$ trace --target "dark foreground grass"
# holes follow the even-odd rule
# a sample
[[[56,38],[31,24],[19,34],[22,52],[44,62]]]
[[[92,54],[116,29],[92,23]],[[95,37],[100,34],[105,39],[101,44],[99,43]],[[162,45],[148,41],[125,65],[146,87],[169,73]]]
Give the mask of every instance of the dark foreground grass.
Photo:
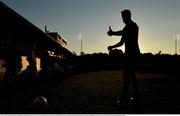
[[[146,73],[138,72],[137,74],[139,82],[139,86],[142,97],[142,104],[143,108],[141,112],[136,112],[130,103],[126,112],[124,112],[123,108],[119,105],[116,102],[121,95],[122,79],[122,71],[99,71],[97,72],[92,72],[73,75],[62,78],[60,75],[58,78],[48,79],[43,79],[33,82],[32,81],[23,83],[19,83],[11,84],[11,86],[1,86],[0,105],[0,113],[5,114],[13,113],[14,114],[21,113],[35,114],[39,113],[48,114],[107,114],[124,114],[122,113],[131,114],[176,114],[180,113],[180,87],[179,82],[172,76],[161,73]],[[48,104],[47,108],[43,110],[39,111],[34,108],[32,104],[33,99],[38,96],[43,96],[47,98]],[[130,96],[134,95],[132,89],[130,89]]]

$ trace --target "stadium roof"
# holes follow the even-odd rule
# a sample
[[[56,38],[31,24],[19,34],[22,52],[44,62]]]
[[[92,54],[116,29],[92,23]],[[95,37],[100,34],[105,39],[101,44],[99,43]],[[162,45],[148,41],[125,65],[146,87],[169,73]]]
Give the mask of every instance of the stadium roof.
[[[53,51],[57,53],[63,53],[65,57],[73,54],[71,51],[66,48],[65,48],[62,46],[49,35],[44,32],[22,16],[6,5],[2,2],[0,0],[0,40],[5,40],[10,39],[10,40],[15,42],[20,43],[27,45],[31,45],[35,44],[40,48],[46,50]]]

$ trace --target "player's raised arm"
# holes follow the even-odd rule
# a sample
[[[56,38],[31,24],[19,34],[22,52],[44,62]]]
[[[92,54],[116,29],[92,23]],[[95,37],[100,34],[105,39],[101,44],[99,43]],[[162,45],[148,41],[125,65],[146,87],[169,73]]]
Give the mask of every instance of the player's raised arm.
[[[113,35],[118,36],[122,36],[123,32],[123,30],[117,31],[112,31],[111,26],[109,26],[109,31],[107,32],[108,36],[112,36]]]

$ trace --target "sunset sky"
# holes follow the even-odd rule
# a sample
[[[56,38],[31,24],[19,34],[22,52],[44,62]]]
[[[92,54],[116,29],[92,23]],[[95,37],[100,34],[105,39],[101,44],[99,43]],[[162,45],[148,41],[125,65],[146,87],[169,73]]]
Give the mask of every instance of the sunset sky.
[[[120,37],[108,37],[106,33],[107,33],[109,24],[113,30],[121,30],[124,26],[120,14],[122,10],[126,9],[130,9],[132,13],[132,18],[138,25],[140,29],[139,38],[139,42],[140,48],[142,53],[152,52],[153,53],[158,53],[161,49],[162,53],[174,54],[175,43],[173,38],[179,38],[180,30],[180,0],[0,0],[24,17],[38,27],[44,31],[45,25],[47,25],[49,31],[57,32],[61,35],[67,40],[69,48],[74,51],[78,54],[80,53],[80,45],[79,34],[82,34],[83,42],[83,51],[86,53],[96,53],[103,52],[107,53],[107,46],[114,44],[120,41]],[[180,54],[180,40],[178,40],[178,54]],[[120,49],[124,49],[123,47]]]

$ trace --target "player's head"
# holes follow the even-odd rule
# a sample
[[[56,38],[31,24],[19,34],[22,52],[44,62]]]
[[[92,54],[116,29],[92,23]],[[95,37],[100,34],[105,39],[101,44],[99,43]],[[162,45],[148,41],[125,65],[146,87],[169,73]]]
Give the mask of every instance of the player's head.
[[[126,9],[122,11],[121,10],[121,15],[124,23],[126,23],[131,20],[131,11],[127,9]]]

